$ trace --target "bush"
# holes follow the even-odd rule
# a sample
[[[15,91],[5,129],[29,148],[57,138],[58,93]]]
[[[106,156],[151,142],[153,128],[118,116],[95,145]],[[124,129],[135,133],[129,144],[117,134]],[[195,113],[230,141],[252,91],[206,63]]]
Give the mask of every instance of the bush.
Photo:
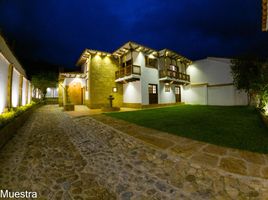
[[[10,111],[2,114],[0,114],[0,128],[1,128],[7,124],[15,118],[23,113],[27,110],[34,106],[35,105],[37,104],[35,102],[31,102],[31,103],[24,106],[19,106],[21,107],[14,108]]]

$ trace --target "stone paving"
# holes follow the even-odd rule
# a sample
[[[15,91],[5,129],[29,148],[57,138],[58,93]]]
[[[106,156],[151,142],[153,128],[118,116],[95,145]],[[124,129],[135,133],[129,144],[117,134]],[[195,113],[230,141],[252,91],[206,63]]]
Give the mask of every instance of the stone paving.
[[[73,118],[61,111],[58,107],[49,105],[38,109],[19,131],[19,132],[0,152],[0,189],[8,189],[16,191],[37,191],[40,199],[134,199],[138,200],[165,199],[268,199],[268,180],[261,177],[255,177],[232,173],[226,173],[217,168],[203,167],[198,163],[194,162],[179,154],[173,152],[168,148],[163,148],[169,146],[168,140],[161,145],[151,145],[151,137],[146,143],[146,137],[139,139],[104,124],[89,116],[77,117]]]

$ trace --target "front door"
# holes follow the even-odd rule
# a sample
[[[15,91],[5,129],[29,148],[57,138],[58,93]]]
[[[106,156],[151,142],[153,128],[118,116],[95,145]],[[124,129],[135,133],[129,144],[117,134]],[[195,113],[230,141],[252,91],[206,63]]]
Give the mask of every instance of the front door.
[[[175,92],[176,102],[181,102],[181,90],[180,86],[175,86]]]
[[[149,104],[158,104],[158,94],[157,85],[155,84],[150,84],[148,85],[149,95]]]
[[[68,93],[70,102],[76,105],[81,105],[83,101],[83,94],[82,87],[80,82],[74,82],[70,84],[68,88]]]

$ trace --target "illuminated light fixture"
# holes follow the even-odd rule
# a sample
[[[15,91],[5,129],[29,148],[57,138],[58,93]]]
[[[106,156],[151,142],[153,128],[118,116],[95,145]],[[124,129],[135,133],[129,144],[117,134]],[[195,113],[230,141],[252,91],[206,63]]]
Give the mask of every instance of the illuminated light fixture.
[[[136,50],[139,51],[143,50],[142,49],[142,47],[140,47]]]
[[[150,58],[155,58],[154,54],[153,53],[149,54],[148,58],[149,57]]]
[[[106,55],[109,57],[112,55],[108,54]]]
[[[117,87],[113,87],[112,90],[114,93],[117,93],[118,90]]]
[[[47,88],[47,92],[50,92],[51,90],[51,88]]]
[[[97,55],[101,56],[101,53],[99,52],[98,51]]]

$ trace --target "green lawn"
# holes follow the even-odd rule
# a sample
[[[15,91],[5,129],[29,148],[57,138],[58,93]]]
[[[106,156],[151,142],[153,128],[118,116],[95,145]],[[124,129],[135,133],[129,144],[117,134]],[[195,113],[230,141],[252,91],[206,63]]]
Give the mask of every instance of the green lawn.
[[[107,113],[106,115],[110,116],[143,126],[167,132],[201,141],[223,146],[224,146],[264,153],[268,153],[268,131],[257,112],[253,107],[223,107],[219,106],[181,105],[180,106],[168,107],[163,108],[142,110],[129,112],[111,113]]]

